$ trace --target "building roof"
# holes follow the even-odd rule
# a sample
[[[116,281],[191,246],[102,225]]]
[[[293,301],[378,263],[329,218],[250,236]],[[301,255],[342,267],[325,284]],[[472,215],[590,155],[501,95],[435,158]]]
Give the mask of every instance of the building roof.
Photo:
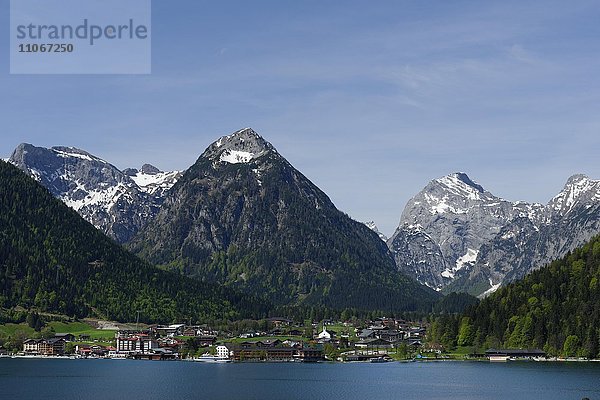
[[[268,346],[275,346],[281,344],[281,340],[277,339],[272,340],[268,339],[264,340],[263,340],[256,342],[255,342],[257,346],[261,345]]]
[[[54,344],[58,342],[64,342],[64,339],[55,337],[52,338],[46,339],[45,339],[42,341],[48,344]]]
[[[374,325],[375,326],[371,326],[368,328],[375,331],[376,330],[380,331],[385,330],[389,330],[389,328],[388,326],[384,326]]]
[[[385,345],[389,345],[393,344],[391,342],[384,339],[376,338],[372,338],[368,339],[362,340],[356,343],[356,344],[363,345],[378,345],[376,344]]]
[[[362,338],[368,338],[369,336],[373,335],[374,331],[375,330],[369,329],[363,329],[359,335],[358,336]]]
[[[293,322],[293,321],[287,318],[283,317],[271,317],[266,320],[274,322],[276,321],[285,322]]]

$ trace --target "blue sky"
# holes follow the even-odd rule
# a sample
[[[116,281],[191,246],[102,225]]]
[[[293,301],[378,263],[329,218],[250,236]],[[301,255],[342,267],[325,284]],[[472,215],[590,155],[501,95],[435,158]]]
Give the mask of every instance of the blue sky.
[[[21,141],[41,146],[68,145],[83,148],[125,169],[149,162],[163,169],[185,169],[218,137],[249,125],[274,144],[285,157],[330,196],[339,208],[359,220],[374,220],[387,235],[394,231],[406,201],[432,179],[456,171],[464,171],[490,191],[507,199],[547,202],[573,173],[584,173],[600,180],[600,23],[600,4],[596,1],[391,1],[251,1],[221,1],[153,0],[152,75],[9,75],[8,49],[9,1],[0,0],[0,25],[5,33],[0,38],[1,69],[0,74],[0,155],[6,158]]]

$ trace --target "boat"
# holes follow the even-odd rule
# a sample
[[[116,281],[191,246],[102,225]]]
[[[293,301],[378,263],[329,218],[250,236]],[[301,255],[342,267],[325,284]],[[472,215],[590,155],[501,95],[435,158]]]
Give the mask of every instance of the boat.
[[[373,357],[375,358],[371,358],[370,361],[372,363],[385,363],[389,361],[387,358],[383,357]]]
[[[216,363],[227,363],[231,361],[229,358],[224,358],[216,356],[206,354],[199,357],[194,358],[193,361],[199,362]]]

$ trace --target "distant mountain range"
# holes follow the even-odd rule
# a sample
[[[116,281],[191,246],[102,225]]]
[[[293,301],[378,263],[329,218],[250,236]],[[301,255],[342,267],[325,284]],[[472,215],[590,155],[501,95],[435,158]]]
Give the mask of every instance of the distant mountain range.
[[[568,180],[563,190],[546,205],[507,201],[490,193],[463,173],[455,173],[432,181],[406,205],[399,226],[387,243],[394,254],[397,265],[404,272],[436,290],[451,291],[466,291],[475,295],[486,295],[494,291],[503,284],[520,278],[581,245],[600,232],[600,183],[583,175],[575,175]]]
[[[325,194],[297,170],[269,143],[249,127],[221,138],[209,146],[196,163],[184,172],[164,173],[147,164],[140,170],[119,170],[107,162],[79,149],[60,147],[45,149],[23,144],[15,150],[10,161],[33,177],[98,228],[153,264],[207,282],[258,295],[279,306],[293,305],[324,306],[338,309],[351,308],[365,310],[429,310],[440,295],[399,272],[385,243],[373,231],[339,211]]]
[[[404,305],[407,299],[401,292],[411,292],[422,290],[408,283],[411,277],[434,290],[443,292],[462,291],[481,296],[491,293],[503,284],[517,279],[574,249],[600,232],[600,183],[581,174],[571,177],[561,192],[546,205],[507,201],[494,195],[463,173],[455,173],[432,181],[406,204],[397,229],[389,239],[379,231],[373,222],[358,224],[336,209],[328,197],[281,156],[274,147],[248,127],[222,138],[209,146],[194,165],[186,171],[163,172],[148,164],[139,169],[120,170],[109,163],[82,150],[69,147],[40,148],[27,144],[18,145],[9,161],[25,171],[104,233],[155,263],[197,278],[243,288],[268,292],[282,304],[302,302],[355,306],[365,300],[356,293],[372,290],[373,273],[391,289],[395,284],[403,290],[387,293]],[[338,293],[337,281],[350,285],[348,290]],[[367,290],[350,281],[364,279]],[[389,305],[387,301],[373,300],[380,307]],[[398,272],[388,276],[395,263]],[[425,291],[423,298],[432,299]]]
[[[27,173],[48,189],[53,195],[78,212],[85,219],[112,238],[121,243],[130,240],[144,224],[156,215],[166,193],[181,176],[182,172],[162,172],[150,165],[144,165],[139,171],[135,169],[120,170],[108,162],[79,149],[71,147],[53,147],[49,149],[21,143],[14,151],[9,161]]]

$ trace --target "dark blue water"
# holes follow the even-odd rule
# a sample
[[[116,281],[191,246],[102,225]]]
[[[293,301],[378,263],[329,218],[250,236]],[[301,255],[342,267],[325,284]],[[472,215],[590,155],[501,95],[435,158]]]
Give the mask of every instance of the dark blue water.
[[[186,362],[120,361],[108,360],[68,360],[0,359],[0,399],[183,399],[258,399],[262,400],[279,399],[463,399],[573,399],[580,400],[584,397],[600,400],[600,363],[525,363],[451,362],[364,364],[308,364],[286,363],[209,364]]]

